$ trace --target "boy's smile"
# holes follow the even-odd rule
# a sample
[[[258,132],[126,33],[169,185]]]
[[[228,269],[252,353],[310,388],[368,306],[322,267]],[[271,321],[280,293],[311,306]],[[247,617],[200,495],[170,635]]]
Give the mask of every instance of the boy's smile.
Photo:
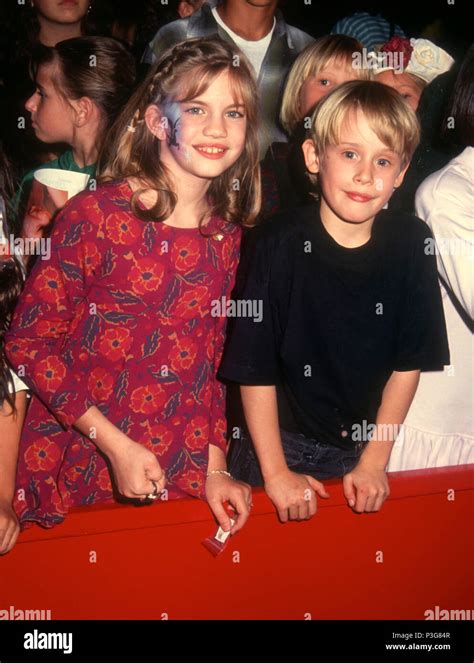
[[[353,238],[356,244],[359,239],[363,242],[368,240],[375,216],[387,203],[395,188],[401,184],[407,165],[402,164],[402,156],[383,143],[371,128],[367,119],[361,110],[352,113],[342,125],[338,143],[333,145],[328,145],[322,155],[317,155],[312,141],[308,140],[302,145],[308,170],[319,175],[321,194],[321,220],[330,234],[336,233],[342,245],[346,236],[350,246]],[[346,224],[360,226],[353,228]]]

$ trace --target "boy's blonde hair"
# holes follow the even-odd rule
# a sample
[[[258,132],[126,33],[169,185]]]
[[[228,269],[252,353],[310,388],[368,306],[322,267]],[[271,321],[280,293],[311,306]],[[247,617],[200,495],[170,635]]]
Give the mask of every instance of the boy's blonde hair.
[[[132,198],[132,211],[143,220],[163,221],[173,213],[177,199],[171,183],[169,171],[160,159],[160,141],[147,127],[144,117],[147,106],[154,105],[158,106],[166,118],[166,109],[173,103],[187,101],[197,97],[224,71],[228,72],[236,103],[243,102],[247,120],[245,145],[242,153],[233,166],[212,181],[207,192],[212,214],[233,223],[251,226],[258,214],[261,202],[258,133],[258,98],[255,80],[250,64],[242,53],[219,38],[197,38],[184,41],[165,51],[143,82],[132,96],[109,134],[99,168],[99,182],[105,182],[132,177],[140,178],[147,187],[135,192]],[[152,208],[144,209],[139,203],[139,197],[145,190],[156,192],[158,200]],[[169,118],[168,125],[174,131],[173,118]]]
[[[336,62],[343,67],[354,69],[354,78],[365,80],[373,80],[372,70],[367,68],[361,68],[355,65],[354,53],[363,55],[363,46],[357,39],[344,35],[328,35],[318,39],[303,50],[298,56],[292,66],[285,85],[280,116],[281,123],[287,132],[291,135],[298,124],[303,118],[300,108],[300,96],[303,85],[307,79],[316,76],[331,63]]]
[[[339,86],[319,103],[312,116],[311,128],[309,134],[314,143],[317,154],[323,153],[326,146],[338,144],[341,129],[351,112],[362,110],[372,130],[382,142],[401,156],[403,168],[409,163],[420,140],[420,127],[415,113],[408,105],[397,91],[390,87],[374,81],[350,81]]]

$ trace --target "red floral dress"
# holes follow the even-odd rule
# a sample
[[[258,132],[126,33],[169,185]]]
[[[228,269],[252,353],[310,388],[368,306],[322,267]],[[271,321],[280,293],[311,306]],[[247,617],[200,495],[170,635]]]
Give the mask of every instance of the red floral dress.
[[[213,301],[230,297],[239,257],[241,228],[214,217],[204,229],[178,229],[159,222],[144,222],[131,213],[131,191],[125,180],[77,195],[57,217],[51,239],[51,260],[39,259],[27,281],[6,340],[7,355],[34,393],[22,433],[14,507],[23,528],[33,521],[48,528],[62,521],[70,507],[113,500],[111,480],[106,462],[94,444],[71,426],[93,404],[129,437],[154,451],[168,478],[168,497],[172,499],[188,495],[203,498],[210,443],[226,451],[225,388],[216,378],[225,336],[225,317],[212,316]]]

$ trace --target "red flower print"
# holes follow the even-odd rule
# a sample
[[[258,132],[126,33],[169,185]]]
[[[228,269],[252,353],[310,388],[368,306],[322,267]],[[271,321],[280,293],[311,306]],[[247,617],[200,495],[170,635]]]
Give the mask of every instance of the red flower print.
[[[181,272],[187,272],[197,265],[200,255],[199,241],[193,237],[180,236],[173,241],[172,252],[172,260],[176,269]]]
[[[188,493],[192,495],[201,495],[204,491],[205,479],[205,475],[203,471],[191,469],[186,472],[180,477],[179,481],[179,485],[181,489]]]
[[[106,217],[105,226],[108,238],[114,243],[129,245],[133,244],[141,234],[141,228],[138,222],[131,218],[130,215],[125,212],[114,212]]]
[[[174,433],[162,424],[158,424],[151,426],[147,423],[147,430],[143,437],[143,439],[147,447],[153,451],[162,455],[167,451],[174,439]]]
[[[35,328],[36,334],[40,337],[48,337],[55,338],[58,334],[63,333],[66,331],[63,324],[59,321],[49,320],[40,320],[36,323]]]
[[[185,370],[192,367],[198,351],[198,346],[191,338],[187,337],[180,339],[173,347],[169,355],[169,359],[172,370],[177,372],[183,369]]]
[[[88,273],[95,269],[99,265],[101,261],[101,254],[98,247],[96,243],[92,242],[86,242],[83,246],[84,256],[84,260]]]
[[[34,359],[38,351],[38,350],[31,347],[31,342],[27,339],[18,338],[13,342],[9,342],[8,346],[8,350],[13,362],[20,364],[26,359],[24,358]]]
[[[226,272],[230,270],[234,261],[234,257],[235,247],[233,241],[225,241],[222,247],[222,251],[223,267]]]
[[[158,384],[152,384],[150,385],[142,386],[137,388],[132,392],[130,406],[133,411],[148,414],[155,412],[163,406],[166,398],[166,393],[162,386]]]
[[[99,473],[97,477],[97,484],[100,489],[106,492],[112,492],[112,485],[109,471],[107,467],[104,467]]]
[[[52,267],[46,267],[35,281],[33,285],[34,289],[38,291],[38,297],[42,300],[52,304],[57,304],[64,296],[64,289],[60,273],[58,270]]]
[[[165,272],[165,266],[161,263],[157,263],[155,259],[147,257],[137,260],[134,267],[130,271],[130,280],[132,284],[132,288],[135,293],[144,294],[148,292],[152,292],[158,288],[162,282]]]
[[[113,362],[117,361],[125,356],[132,343],[132,339],[130,337],[130,331],[126,329],[114,328],[116,329],[108,329],[103,336],[99,345],[99,352]]]
[[[104,369],[100,367],[96,367],[91,373],[88,380],[88,388],[94,400],[103,401],[107,400],[112,392],[112,389],[114,381],[112,376]]]
[[[176,306],[171,313],[177,317],[186,318],[203,317],[206,312],[209,312],[208,302],[209,296],[209,289],[205,286],[196,286],[182,295],[177,300]]]
[[[63,363],[54,355],[46,358],[37,364],[34,370],[34,375],[39,388],[52,393],[56,392],[61,384],[66,374],[66,369]]]
[[[83,478],[89,462],[88,459],[86,459],[79,462],[68,468],[64,475],[65,483],[70,484],[77,482],[79,478]]]
[[[402,53],[403,61],[402,65],[404,69],[407,67],[410,61],[413,50],[413,46],[411,44],[410,39],[396,36],[393,36],[389,41],[380,48],[380,51],[383,52]]]
[[[62,484],[59,490],[52,477],[48,477],[45,484],[51,487],[51,493],[49,499],[50,502],[55,508],[59,514],[66,514],[69,508],[74,505],[74,501],[66,487]]]
[[[43,471],[47,471],[51,470],[60,458],[60,447],[46,438],[44,438],[29,446],[26,451],[24,456],[26,464],[29,470],[33,472]]]
[[[225,418],[221,417],[215,421],[213,433],[216,440],[222,439],[224,441],[226,440],[227,428],[227,424]]]
[[[211,384],[206,384],[203,390],[201,390],[200,395],[199,393],[201,400],[202,404],[206,407],[210,407],[212,398],[212,389],[210,385]]]
[[[202,449],[208,444],[209,432],[209,426],[206,418],[202,416],[197,416],[192,419],[190,423],[186,426],[185,433],[185,444],[191,449]]]

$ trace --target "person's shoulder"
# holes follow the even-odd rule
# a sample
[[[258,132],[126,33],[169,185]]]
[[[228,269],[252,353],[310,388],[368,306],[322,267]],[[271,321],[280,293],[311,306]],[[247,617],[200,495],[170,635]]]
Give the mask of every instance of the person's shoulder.
[[[294,44],[295,48],[299,51],[303,50],[307,46],[315,42],[315,38],[309,34],[298,28],[292,25],[286,24],[286,30]]]
[[[77,194],[70,199],[61,210],[60,217],[73,217],[78,221],[93,220],[98,218],[104,216],[105,211],[113,205],[122,203],[126,198],[123,189],[123,182],[115,181],[99,185],[94,189],[87,188]]]
[[[159,42],[166,42],[180,41],[186,38],[189,25],[190,17],[179,19],[166,24],[159,29],[153,38],[150,44],[152,48]]]
[[[424,180],[417,191],[417,201],[428,202],[432,208],[442,205],[443,199],[447,204],[457,206],[462,203],[468,191],[470,200],[472,201],[472,183],[474,175],[474,148],[468,148],[459,155],[454,158],[445,166],[441,169],[433,173]]]
[[[426,239],[432,237],[432,233],[427,223],[417,216],[402,212],[385,210],[381,214],[381,234],[385,236],[386,242],[394,248],[398,246],[401,252],[408,252],[415,246],[426,241]]]
[[[248,235],[253,235],[253,240],[262,243],[277,245],[284,243],[288,246],[292,239],[297,239],[309,229],[318,213],[316,205],[306,205],[279,211],[261,222],[249,231]]]

